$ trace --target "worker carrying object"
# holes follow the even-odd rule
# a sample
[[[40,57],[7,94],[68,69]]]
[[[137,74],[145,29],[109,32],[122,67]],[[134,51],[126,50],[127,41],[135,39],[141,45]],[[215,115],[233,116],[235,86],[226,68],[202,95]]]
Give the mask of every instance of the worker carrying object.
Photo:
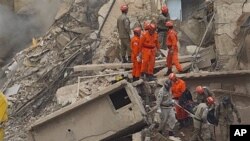
[[[172,72],[169,76],[169,81],[170,79],[172,84],[171,89],[173,97],[173,98],[177,104],[178,102],[179,104],[179,100],[182,95],[186,90],[186,84],[182,79],[175,77],[177,76],[173,73]],[[180,107],[176,105],[175,107],[176,109],[176,117],[179,122],[181,127],[185,125],[186,120],[188,120],[188,114],[185,110]]]
[[[165,23],[169,21],[170,19],[170,18],[167,5],[163,5],[161,9],[161,13],[158,17],[157,23],[158,31],[157,29],[159,37],[158,39],[160,44],[160,48],[163,49],[167,50],[165,49],[167,49],[166,44],[166,33],[168,29],[167,25],[166,27],[165,24]]]
[[[167,44],[168,49],[168,53],[166,61],[166,65],[168,69],[167,74],[166,72],[166,76],[170,74],[171,72],[172,74],[172,67],[173,63],[175,65],[177,70],[179,71],[177,72],[182,72],[183,70],[179,62],[178,55],[178,45],[177,47],[178,40],[177,33],[173,28],[173,22],[169,21],[167,22],[166,23],[166,27],[170,28],[169,29],[167,33],[166,46]]]
[[[216,106],[216,117],[217,117],[219,121],[219,125],[222,139],[221,141],[229,141],[230,134],[229,133],[230,125],[234,123],[234,117],[233,113],[235,113],[237,118],[237,122],[240,123],[241,123],[241,120],[240,115],[235,105],[232,101],[230,97],[228,96],[224,96],[220,102],[218,106]]]
[[[195,117],[193,118],[194,130],[193,134],[191,138],[191,141],[201,141],[199,140],[206,141],[213,141],[215,140],[214,136],[215,137],[213,130],[214,130],[214,125],[209,123],[207,118],[208,116],[208,112],[212,109],[214,108],[214,104],[215,104],[214,98],[210,97],[208,97],[205,102],[200,103],[196,108],[195,106]]]
[[[158,34],[156,32],[156,25],[154,24],[150,24],[149,29],[144,35],[142,35],[140,42],[140,46],[142,54],[142,60],[141,75],[143,78],[147,78],[149,81],[153,80],[153,74],[155,63],[155,55],[157,50],[159,50]]]
[[[141,72],[141,66],[142,56],[140,51],[141,51],[139,44],[140,44],[141,29],[140,27],[136,27],[133,31],[134,31],[134,36],[131,40],[130,46],[132,51],[131,56],[131,58],[133,65],[132,71],[133,81],[139,80],[139,79]]]
[[[174,101],[172,98],[171,89],[170,91],[171,86],[171,82],[170,80],[166,80],[163,85],[163,87],[159,90],[159,94],[155,97],[157,98],[156,103],[157,112],[160,113],[161,119],[160,124],[158,130],[162,135],[165,135],[167,130],[169,131],[168,134],[170,138],[176,138],[174,137],[177,127],[178,129],[178,122],[175,116],[174,105]]]
[[[122,62],[124,63],[131,62],[130,60],[131,56],[130,43],[130,32],[131,34],[130,27],[130,21],[128,17],[127,16],[128,10],[128,6],[126,5],[121,5],[120,9],[122,13],[122,14],[117,20],[117,25],[119,36],[121,43],[121,50]],[[128,60],[126,59],[126,55],[128,56]]]
[[[197,92],[196,102],[198,106],[199,104],[206,101],[207,97],[211,97],[215,98],[215,94],[211,91],[210,90],[208,87],[204,86],[197,86],[195,90],[196,94]]]
[[[9,121],[8,120],[8,112],[7,114],[8,103],[6,98],[2,92],[0,90],[0,141],[3,141],[4,139],[4,130],[5,124],[4,126],[5,122]]]

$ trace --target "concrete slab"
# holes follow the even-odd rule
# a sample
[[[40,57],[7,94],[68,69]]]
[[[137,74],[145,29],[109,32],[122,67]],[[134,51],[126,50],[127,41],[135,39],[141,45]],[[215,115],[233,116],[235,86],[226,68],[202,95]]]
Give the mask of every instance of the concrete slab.
[[[140,130],[143,129],[146,124],[144,116],[146,113],[142,103],[141,99],[136,90],[131,84],[126,81],[122,81],[114,84],[100,92],[89,96],[89,99],[84,99],[57,111],[48,116],[41,119],[36,122],[31,126],[30,130],[30,140],[33,141],[62,141],[77,140],[86,141],[109,140],[113,140],[125,135],[135,133]]]

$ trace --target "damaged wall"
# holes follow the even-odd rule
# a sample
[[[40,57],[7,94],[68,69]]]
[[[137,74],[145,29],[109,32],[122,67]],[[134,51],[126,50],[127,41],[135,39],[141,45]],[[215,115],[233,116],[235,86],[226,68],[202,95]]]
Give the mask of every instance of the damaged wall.
[[[215,11],[217,12],[215,18],[215,29],[216,27],[215,38],[216,48],[218,59],[218,69],[225,70],[231,70],[238,69],[237,64],[238,64],[237,59],[237,51],[239,50],[239,46],[236,44],[234,40],[236,36],[235,33],[236,28],[237,30],[237,21],[243,13],[248,12],[250,12],[250,7],[249,9],[250,2],[246,0],[229,0],[225,1],[221,0],[216,0],[214,4]]]

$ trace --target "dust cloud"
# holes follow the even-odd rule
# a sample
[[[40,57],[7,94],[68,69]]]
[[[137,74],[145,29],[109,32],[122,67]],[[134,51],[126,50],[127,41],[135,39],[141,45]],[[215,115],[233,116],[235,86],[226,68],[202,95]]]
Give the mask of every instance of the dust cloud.
[[[60,1],[58,0],[31,0],[33,1],[21,9],[16,13],[12,12],[8,7],[1,5],[0,6],[0,64],[1,66],[1,62],[5,62],[9,60],[14,55],[25,47],[31,42],[32,38],[32,37],[36,37],[40,36],[46,32],[53,22],[58,9]]]

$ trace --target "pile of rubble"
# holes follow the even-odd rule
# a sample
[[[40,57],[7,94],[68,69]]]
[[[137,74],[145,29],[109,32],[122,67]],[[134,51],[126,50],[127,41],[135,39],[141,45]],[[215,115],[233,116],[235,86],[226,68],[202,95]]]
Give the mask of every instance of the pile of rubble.
[[[71,84],[77,80],[71,78],[72,71],[71,67],[78,64],[84,64],[92,62],[92,53],[98,46],[100,42],[95,31],[98,27],[97,16],[97,12],[106,1],[101,1],[75,0],[66,0],[60,4],[60,8],[55,18],[55,21],[48,32],[42,37],[38,39],[33,39],[33,42],[31,46],[16,55],[12,63],[11,63],[3,69],[6,76],[4,77],[5,83],[2,89],[4,90],[10,102],[11,107],[10,112],[11,117],[7,127],[6,138],[8,140],[26,140],[27,137],[26,130],[29,125],[27,123],[36,120],[40,116],[44,116],[60,108],[60,106],[53,102],[54,95],[57,89],[65,84],[66,82]],[[97,79],[96,81],[101,81]],[[98,83],[103,83],[102,81]]]

